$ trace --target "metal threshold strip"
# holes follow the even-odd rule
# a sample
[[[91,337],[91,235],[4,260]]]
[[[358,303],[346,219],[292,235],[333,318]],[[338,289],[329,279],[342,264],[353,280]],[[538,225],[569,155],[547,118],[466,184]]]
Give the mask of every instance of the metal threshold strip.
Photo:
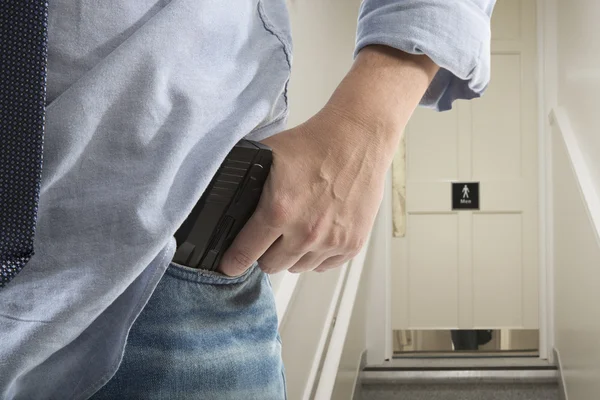
[[[466,351],[462,352],[424,351],[394,352],[393,359],[420,358],[441,358],[445,359],[466,358],[539,358],[539,350],[500,350],[498,351]]]

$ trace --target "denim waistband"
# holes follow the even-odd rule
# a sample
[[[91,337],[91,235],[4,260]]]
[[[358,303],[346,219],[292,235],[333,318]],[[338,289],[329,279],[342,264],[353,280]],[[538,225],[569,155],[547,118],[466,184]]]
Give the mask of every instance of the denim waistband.
[[[219,272],[192,268],[173,262],[172,261],[166,271],[166,274],[178,279],[192,282],[217,285],[224,285],[241,283],[248,279],[249,276],[256,270],[261,271],[258,267],[258,263],[256,262],[246,271],[241,275],[233,277],[227,276]]]

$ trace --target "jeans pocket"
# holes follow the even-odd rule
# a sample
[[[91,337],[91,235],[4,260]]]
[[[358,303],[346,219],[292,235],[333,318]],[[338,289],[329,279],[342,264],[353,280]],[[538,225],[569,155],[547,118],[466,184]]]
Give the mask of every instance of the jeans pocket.
[[[156,290],[130,332],[123,362],[118,372],[97,397],[99,399],[215,399],[285,400],[285,379],[278,336],[277,316],[273,294],[266,275],[255,264],[241,276],[228,277],[216,272],[193,269],[172,262]]]
[[[166,274],[179,279],[191,282],[195,282],[200,284],[217,285],[230,285],[243,283],[249,278],[258,267],[258,263],[256,262],[247,270],[241,275],[233,277],[225,275],[219,272],[193,268],[189,267],[173,262],[171,262],[167,269]]]

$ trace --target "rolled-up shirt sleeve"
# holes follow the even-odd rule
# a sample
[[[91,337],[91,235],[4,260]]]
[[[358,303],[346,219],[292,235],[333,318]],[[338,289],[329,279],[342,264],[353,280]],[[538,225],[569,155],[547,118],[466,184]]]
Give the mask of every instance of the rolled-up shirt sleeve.
[[[355,55],[365,46],[378,44],[390,46],[411,54],[425,54],[435,62],[440,68],[419,104],[442,111],[451,109],[454,100],[480,97],[487,87],[490,76],[490,17],[496,0],[364,0],[360,8]]]

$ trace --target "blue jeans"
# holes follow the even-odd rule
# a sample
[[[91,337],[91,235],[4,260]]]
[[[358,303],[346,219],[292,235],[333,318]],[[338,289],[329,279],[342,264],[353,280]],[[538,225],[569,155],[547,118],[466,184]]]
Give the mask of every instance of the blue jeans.
[[[171,263],[145,308],[131,328],[120,368],[112,379],[91,398],[95,400],[134,399],[155,400],[211,399],[276,400],[285,399],[285,381],[274,298],[268,276],[255,265],[242,276],[231,278],[217,273],[197,270]]]

